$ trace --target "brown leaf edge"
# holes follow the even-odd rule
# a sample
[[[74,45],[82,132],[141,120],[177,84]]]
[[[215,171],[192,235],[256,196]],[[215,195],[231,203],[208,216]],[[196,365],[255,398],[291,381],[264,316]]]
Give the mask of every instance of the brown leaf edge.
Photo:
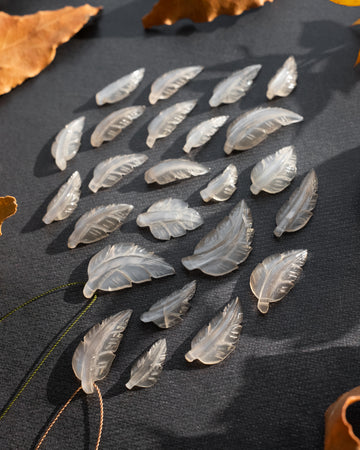
[[[330,405],[325,414],[325,437],[324,450],[360,450],[360,439],[354,434],[352,426],[346,419],[346,409],[352,404],[360,401],[360,386],[358,386],[340,396],[334,403]]]
[[[0,197],[0,235],[1,237],[2,233],[1,227],[4,221],[8,218],[15,214],[17,210],[17,203],[15,197],[11,196],[6,196],[4,197]]]
[[[142,22],[145,29],[160,25],[171,25],[181,19],[187,18],[196,23],[203,22],[210,22],[220,15],[239,15],[247,10],[263,6],[267,2],[272,2],[275,0],[159,0],[150,12],[142,18]]]
[[[360,50],[358,53],[357,59],[354,65],[355,68],[360,62]],[[353,26],[360,25],[360,19],[359,19],[355,21],[352,25]]]
[[[11,66],[11,62],[6,64],[2,67],[0,62],[1,81],[0,84],[0,95],[8,93],[15,87],[22,84],[26,79],[35,77],[54,60],[58,46],[67,42],[77,33],[81,30],[91,17],[97,15],[103,8],[102,6],[94,7],[88,4],[77,7],[67,6],[61,9],[47,11],[39,11],[33,14],[21,16],[13,16],[1,11],[0,12],[0,20],[4,27],[15,27],[15,33],[21,32],[22,27],[26,30],[32,20],[34,23],[34,29],[28,40],[22,41],[28,44],[35,35],[36,30],[35,25],[41,23],[47,18],[49,22],[54,28],[53,34],[47,37],[48,42],[42,42],[42,45],[34,45],[34,52],[37,57],[38,63],[37,67],[30,63],[31,70],[24,68],[23,72],[21,68],[18,71]],[[68,23],[61,31],[61,24],[62,16],[68,13],[71,17],[69,18],[74,20],[73,27],[70,31]],[[6,39],[8,35],[5,28],[2,39]],[[5,49],[0,44],[0,54]],[[19,45],[20,40],[18,40],[15,45]],[[14,47],[13,52],[16,52]]]

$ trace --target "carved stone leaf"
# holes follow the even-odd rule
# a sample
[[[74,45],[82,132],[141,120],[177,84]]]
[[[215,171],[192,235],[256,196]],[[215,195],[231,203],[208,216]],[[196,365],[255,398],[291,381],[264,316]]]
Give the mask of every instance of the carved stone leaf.
[[[174,292],[165,298],[164,298],[153,304],[149,310],[141,315],[140,320],[145,323],[152,322],[160,328],[167,329],[177,324],[182,321],[183,316],[188,310],[190,306],[189,302],[194,296],[196,289],[196,281],[192,281],[179,290]]]
[[[280,192],[290,185],[297,172],[296,166],[297,158],[293,146],[289,146],[283,148],[263,159],[252,168],[251,177],[252,184],[250,187],[251,192],[256,196],[260,191],[264,191],[273,194]]]
[[[210,323],[198,332],[191,342],[191,350],[185,354],[186,361],[192,362],[198,360],[207,365],[217,364],[224,360],[234,349],[239,338],[242,327],[243,313],[238,298],[230,303],[217,315],[212,319]]]
[[[197,100],[191,100],[189,101],[181,102],[174,105],[160,112],[150,123],[148,127],[148,137],[146,143],[149,148],[152,148],[155,143],[157,139],[166,137],[170,135],[174,130],[187,116],[193,109],[196,106]]]
[[[58,46],[68,41],[75,34],[89,21],[90,17],[97,15],[102,8],[86,4],[77,8],[68,6],[59,10],[49,11],[40,11],[35,14],[20,16],[12,16],[0,11],[0,86],[0,95],[7,93],[13,88],[21,84],[28,78],[34,77],[53,61]]]
[[[85,121],[85,117],[83,116],[74,120],[65,126],[57,135],[52,145],[51,149],[51,153],[54,159],[56,164],[61,171],[65,170],[67,166],[67,161],[68,161],[75,157],[80,147],[82,134]]]
[[[236,190],[236,184],[238,177],[238,173],[235,165],[231,164],[225,168],[225,170],[221,174],[212,180],[204,190],[200,191],[200,194],[204,202],[208,202],[212,200],[220,202],[227,201],[233,194]]]
[[[140,68],[130,73],[111,83],[105,87],[96,94],[96,102],[99,107],[105,104],[110,104],[118,102],[126,98],[138,87],[142,80],[144,76],[145,72],[145,68]]]
[[[63,220],[69,217],[77,207],[80,197],[81,193],[80,189],[81,185],[81,180],[80,175],[78,171],[75,171],[65,184],[61,186],[58,192],[48,205],[47,211],[42,220],[45,224],[49,224],[54,221],[58,221]]]
[[[303,116],[286,109],[275,107],[260,107],[252,110],[242,115],[230,124],[227,131],[227,138],[224,148],[225,154],[230,154],[234,149],[242,151],[252,148],[259,144],[266,139],[268,135],[276,131],[281,127],[303,121]]]
[[[186,143],[183,148],[184,152],[189,153],[192,148],[196,148],[201,146],[208,142],[211,138],[225,123],[229,117],[225,115],[223,116],[218,116],[202,122],[190,130],[186,138]]]
[[[285,232],[294,232],[299,230],[305,226],[313,215],[313,210],[316,205],[318,196],[317,192],[318,184],[317,176],[314,170],[311,170],[303,180],[299,188],[296,189],[285,204],[281,207],[276,216],[276,222],[277,226],[274,231],[275,237],[280,237]]]
[[[251,87],[262,66],[259,64],[246,67],[245,68],[235,72],[215,86],[212,96],[209,101],[210,107],[216,107],[222,104],[231,104],[241,99],[248,91]]]
[[[197,211],[189,207],[187,203],[179,199],[167,198],[154,203],[147,212],[139,215],[136,222],[139,227],[149,227],[151,232],[155,238],[162,240],[168,240],[172,237],[179,237],[185,235],[187,230],[194,230],[203,224],[203,220]]]
[[[132,286],[132,283],[141,283],[149,281],[153,278],[159,278],[171,275],[175,273],[175,269],[162,258],[133,243],[120,243],[112,246],[108,246],[93,256],[90,261],[88,267],[88,280],[84,288],[83,293],[86,298],[91,298],[96,290],[113,291],[124,289]]]
[[[250,286],[252,291],[258,300],[258,308],[260,312],[264,314],[268,312],[270,303],[279,301],[288,294],[288,293],[294,286],[298,280],[302,271],[302,267],[306,261],[308,253],[307,250],[293,250],[284,253],[272,255],[264,259],[262,263],[258,264],[251,274],[250,281]]]
[[[5,197],[0,197],[0,236],[2,235],[2,231],[1,228],[4,221],[8,218],[15,214],[17,210],[17,203],[15,197],[11,196],[7,196]]]
[[[76,376],[81,382],[82,388],[86,394],[94,393],[94,383],[105,378],[108,374],[115,356],[115,353],[122,339],[125,330],[133,310],[125,310],[107,318],[90,329],[78,346],[73,355],[72,364],[73,370]]]
[[[244,200],[243,200],[217,225],[218,226],[202,239],[195,248],[194,255],[182,258],[182,264],[189,270],[193,270],[198,269],[207,274],[213,276],[221,276],[231,272],[237,269],[239,264],[245,261],[252,249],[251,244],[254,232],[252,225],[252,220],[251,213]]]
[[[108,188],[119,182],[125,176],[133,172],[135,168],[140,166],[148,160],[148,156],[141,154],[129,154],[127,155],[119,155],[108,159],[101,162],[95,167],[93,177],[89,184],[89,189],[95,193],[101,188]]]
[[[178,180],[186,179],[195,176],[203,175],[209,172],[209,169],[197,162],[185,159],[169,159],[160,162],[145,172],[145,181],[149,184],[155,182],[162,185]]]
[[[274,0],[196,0],[196,2],[193,0],[159,0],[148,14],[144,16],[142,20],[144,28],[150,28],[154,26],[164,25],[171,25],[179,20],[188,18],[194,22],[210,22],[220,15],[241,15],[244,11],[262,6],[267,2],[271,2]]]
[[[92,134],[91,139],[91,145],[94,147],[99,147],[104,142],[113,140],[116,137],[127,127],[136,119],[141,116],[144,112],[146,108],[145,106],[130,106],[132,107],[123,108],[119,110],[112,113],[102,120],[96,127]]]
[[[113,205],[101,206],[93,209],[81,216],[75,225],[75,229],[68,239],[68,248],[75,248],[80,243],[87,244],[95,242],[105,238],[111,233],[120,227],[124,222],[134,207],[132,205],[124,204],[111,204]]]
[[[286,97],[293,91],[296,86],[297,78],[297,65],[294,57],[290,56],[285,62],[282,67],[280,67],[272,79],[269,81],[266,95],[269,100],[273,99],[276,96],[282,97]]]
[[[204,68],[201,66],[190,66],[176,69],[166,73],[161,76],[154,81],[151,87],[151,92],[149,96],[149,100],[150,104],[155,104],[158,100],[165,99],[170,97],[177,92],[180,88],[186,84],[192,79],[196,77]]]
[[[152,387],[157,381],[162,371],[166,356],[167,348],[166,339],[160,339],[154,343],[150,349],[143,355],[139,359],[132,367],[130,380],[126,384],[127,389],[131,389],[136,386],[138,387],[147,388]]]

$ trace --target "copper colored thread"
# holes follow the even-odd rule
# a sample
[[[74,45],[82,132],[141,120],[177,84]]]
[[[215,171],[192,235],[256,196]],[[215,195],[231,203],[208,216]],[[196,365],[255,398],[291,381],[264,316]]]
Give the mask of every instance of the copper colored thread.
[[[38,450],[42,444],[49,432],[60,416],[79,391],[81,390],[81,386],[77,388],[77,389],[71,396],[65,404],[58,413],[49,426],[43,435],[36,447],[35,450]]]
[[[100,390],[96,384],[94,382],[94,386],[97,392],[99,400],[100,408],[100,416],[99,431],[96,446],[95,450],[98,450],[99,448],[102,433],[103,425],[103,419],[104,415],[103,402],[102,396]]]

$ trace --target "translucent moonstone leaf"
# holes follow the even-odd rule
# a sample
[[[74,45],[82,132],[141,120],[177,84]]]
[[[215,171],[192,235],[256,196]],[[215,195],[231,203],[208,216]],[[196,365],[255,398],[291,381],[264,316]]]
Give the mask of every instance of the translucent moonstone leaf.
[[[140,68],[130,73],[111,83],[105,87],[96,94],[96,102],[99,107],[105,104],[110,104],[118,102],[126,98],[138,87],[142,80],[144,76],[145,72],[145,68]]]
[[[179,199],[167,198],[154,203],[146,212],[147,213],[140,214],[137,218],[136,222],[139,227],[149,227],[152,234],[155,238],[162,240],[168,240],[172,237],[179,237],[185,235],[187,230],[194,230],[203,224],[203,220],[197,211],[189,207],[187,203]]]
[[[262,66],[259,64],[246,67],[243,69],[235,72],[215,86],[212,96],[209,101],[210,107],[216,107],[223,103],[228,104],[234,103],[246,95],[246,94],[252,85]]]
[[[128,154],[126,155],[119,155],[105,160],[101,162],[95,167],[93,177],[89,184],[89,189],[95,193],[101,188],[108,188],[119,182],[124,176],[133,172],[135,168],[140,166],[148,160],[148,156],[141,154]]]
[[[260,191],[264,191],[273,194],[280,192],[289,186],[289,185],[295,176],[297,171],[296,165],[297,159],[293,146],[289,146],[283,148],[263,159],[252,168],[251,177],[252,184],[250,187],[251,192],[256,196]]]
[[[127,127],[136,119],[140,117],[144,112],[146,108],[145,106],[130,106],[132,107],[123,108],[119,110],[112,113],[103,119],[96,127],[92,134],[91,139],[91,145],[94,147],[99,147],[103,142],[112,140],[116,137]]]
[[[195,248],[194,255],[182,258],[182,264],[189,270],[199,269],[204,273],[213,276],[221,276],[231,272],[237,269],[239,264],[245,261],[252,249],[251,244],[254,232],[251,213],[244,200],[234,207],[230,214],[221,221],[214,230],[213,230],[201,240]]]
[[[206,188],[200,192],[200,194],[204,202],[208,202],[212,200],[219,202],[227,201],[233,194],[236,190],[236,184],[238,177],[238,173],[236,168],[233,164],[229,164],[221,174],[212,180],[210,182]]]
[[[227,131],[227,138],[224,148],[225,154],[230,154],[234,149],[242,151],[252,148],[261,143],[270,134],[278,130],[280,127],[303,121],[303,116],[286,109],[275,107],[261,107],[250,111],[242,115],[230,124]]]
[[[68,248],[75,248],[79,243],[87,244],[95,242],[105,238],[111,233],[120,227],[124,222],[134,207],[132,205],[124,204],[113,204],[105,206],[100,206],[93,209],[82,215],[76,223],[75,228],[68,240]]]
[[[139,359],[132,367],[130,380],[126,384],[127,389],[131,389],[136,386],[138,387],[147,388],[152,387],[157,381],[162,371],[166,356],[167,348],[166,339],[160,339],[154,343],[150,349],[143,355]]]
[[[45,224],[49,224],[54,221],[58,221],[63,220],[69,217],[77,207],[80,197],[81,178],[79,172],[75,171],[71,176],[66,183],[61,186],[58,192],[48,205],[47,211],[42,220]]]
[[[178,103],[162,111],[152,120],[148,126],[148,137],[146,143],[149,148],[152,148],[155,143],[157,139],[166,137],[170,135],[174,130],[187,116],[193,109],[196,106],[197,100],[191,100]]]
[[[269,81],[266,95],[269,100],[273,99],[276,96],[283,97],[287,97],[293,90],[296,86],[297,78],[297,65],[294,57],[290,56],[285,62],[282,67],[280,67],[272,79]]]
[[[51,153],[53,157],[58,168],[62,171],[66,169],[68,161],[75,157],[80,147],[82,134],[85,121],[85,117],[83,116],[74,120],[65,126],[57,135],[52,145],[51,149]]]
[[[202,122],[190,130],[186,138],[186,143],[183,148],[184,152],[189,153],[192,148],[196,148],[201,146],[208,142],[211,138],[225,123],[230,116],[222,115],[224,116],[218,116]]]
[[[122,339],[125,330],[133,310],[126,310],[120,312],[105,319],[100,323],[93,326],[80,343],[74,353],[72,361],[73,370],[76,376],[81,382],[82,388],[86,394],[90,394],[94,393],[94,383],[105,378],[108,374],[115,356],[115,353]]]
[[[215,316],[208,325],[201,329],[191,342],[191,350],[185,354],[186,360],[190,362],[197,360],[204,364],[210,365],[219,363],[229,356],[234,349],[239,338],[242,327],[243,313],[238,298],[236,298],[225,307],[224,310]]]
[[[281,207],[276,216],[276,222],[277,226],[274,231],[275,237],[280,237],[285,232],[294,232],[299,230],[305,226],[313,215],[313,210],[316,205],[318,196],[317,192],[318,186],[318,182],[316,174],[314,170],[311,170],[303,180],[299,188],[296,189],[285,204]]]
[[[308,254],[307,250],[293,250],[284,253],[272,255],[264,259],[262,263],[258,264],[253,271],[250,278],[250,286],[252,291],[258,300],[258,310],[264,314],[268,312],[270,303],[279,301],[288,294],[290,290],[294,287],[300,276]]]
[[[149,96],[149,100],[150,104],[155,104],[158,100],[165,99],[170,97],[177,92],[180,88],[186,84],[192,79],[196,77],[204,68],[201,66],[188,66],[169,71],[158,78],[154,81],[151,87],[151,92]]]
[[[189,302],[194,296],[196,289],[196,281],[187,284],[181,289],[160,300],[151,306],[151,308],[146,312],[142,314],[140,318],[142,322],[146,323],[153,322],[160,328],[167,329],[176,325],[182,321],[184,315],[190,307]]]
[[[197,162],[185,159],[169,159],[160,162],[145,172],[145,180],[148,185],[155,182],[162,185],[175,181],[190,178],[190,177],[203,175],[209,172],[209,169]]]
[[[96,290],[113,291],[131,287],[133,283],[143,283],[149,281],[153,278],[159,278],[171,275],[175,273],[175,269],[162,258],[133,243],[120,243],[112,246],[108,246],[103,249],[92,257],[88,266],[88,280],[84,288],[83,293],[86,298],[91,298]]]

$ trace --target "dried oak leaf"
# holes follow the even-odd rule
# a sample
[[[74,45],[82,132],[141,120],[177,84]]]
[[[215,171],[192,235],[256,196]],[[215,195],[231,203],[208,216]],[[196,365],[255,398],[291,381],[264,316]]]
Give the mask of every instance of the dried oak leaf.
[[[2,235],[1,228],[3,222],[8,218],[16,213],[17,209],[17,205],[16,200],[14,197],[10,196],[5,196],[7,197],[0,197],[0,236]]]
[[[66,42],[86,24],[91,16],[95,16],[103,8],[86,5],[78,7],[65,7],[61,9],[52,11],[40,11],[32,15],[12,16],[0,11],[0,95],[7,93],[16,86],[23,83],[28,78],[34,77],[53,61],[58,46]]]
[[[142,22],[145,29],[164,24],[168,25],[172,25],[178,20],[186,18],[190,19],[194,22],[210,22],[220,15],[239,15],[247,10],[263,6],[267,2],[273,2],[273,0],[159,0],[150,12],[142,18]]]
[[[360,385],[340,396],[334,403],[330,405],[325,414],[325,437],[324,450],[360,450],[360,440],[354,433],[351,425],[346,418],[346,411],[349,406],[354,403],[360,401]]]
[[[347,6],[360,6],[360,0],[330,0],[334,3]]]

